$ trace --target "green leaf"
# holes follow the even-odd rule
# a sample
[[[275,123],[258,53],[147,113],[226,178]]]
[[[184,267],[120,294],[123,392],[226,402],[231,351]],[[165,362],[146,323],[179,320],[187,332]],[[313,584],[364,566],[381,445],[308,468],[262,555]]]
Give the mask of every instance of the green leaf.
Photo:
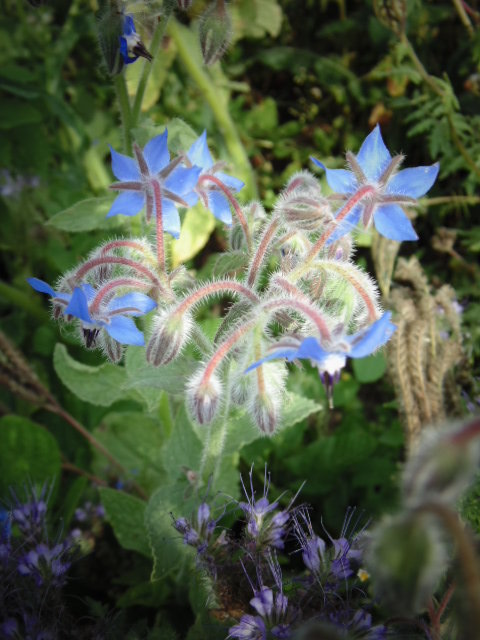
[[[148,493],[152,493],[161,484],[165,482],[165,474],[162,463],[161,450],[165,440],[162,426],[158,420],[140,413],[130,412],[108,413],[102,420],[102,425],[93,432],[95,436],[122,465],[126,469],[135,474],[135,479]],[[105,467],[105,458],[97,453],[94,468],[100,475]]]
[[[169,482],[172,482],[179,477],[185,477],[184,469],[198,470],[200,463],[202,444],[200,439],[196,434],[185,407],[183,402],[174,418],[174,424],[171,436],[163,449],[162,454],[163,465],[168,475]]]
[[[95,405],[108,407],[118,400],[125,398],[125,391],[123,387],[126,383],[127,375],[125,369],[108,363],[96,367],[85,365],[73,359],[69,354],[65,346],[59,343],[55,347],[53,361],[54,367],[57,374],[66,387],[82,400]]]
[[[174,118],[165,125],[156,125],[151,122],[146,122],[132,130],[134,137],[140,146],[144,146],[148,141],[154,137],[162,134],[168,128],[168,147],[172,155],[186,152],[198,137],[198,134],[186,122],[179,118]]]
[[[370,383],[381,379],[385,373],[387,365],[385,356],[381,351],[375,354],[361,359],[353,359],[352,364],[355,377],[360,383]]]
[[[242,270],[248,265],[248,256],[245,251],[235,250],[237,251],[229,251],[218,255],[213,270],[214,276],[220,277],[237,272],[237,271]]]
[[[90,231],[96,229],[114,229],[123,225],[124,221],[122,216],[116,216],[107,219],[106,216],[112,204],[113,200],[112,196],[104,196],[106,197],[91,198],[77,202],[72,206],[62,211],[57,213],[48,220],[46,224],[65,231],[72,232],[81,232]]]
[[[43,116],[41,112],[30,104],[19,100],[10,99],[2,101],[2,116],[0,119],[0,130],[8,130],[13,128],[30,124],[37,124],[43,120]]]
[[[169,365],[158,367],[154,367],[146,362],[144,348],[140,347],[128,346],[126,356],[126,379],[124,382],[124,389],[134,389],[140,393],[149,406],[155,403],[155,393],[158,400],[158,390],[163,390],[173,395],[178,395],[184,393],[183,381],[191,375],[192,371],[192,365],[191,358],[186,355],[180,357]],[[151,390],[155,390],[152,395]]]
[[[215,219],[212,213],[205,209],[201,203],[199,203],[188,210],[181,227],[180,236],[178,240],[172,240],[171,247],[172,263],[174,268],[192,258],[200,252],[206,245],[215,227]]]
[[[151,557],[150,547],[148,541],[144,522],[146,503],[126,493],[109,488],[104,487],[99,489],[102,503],[106,512],[106,517],[113,529],[116,537],[119,543],[123,548],[135,551],[147,557]]]
[[[232,13],[233,31],[235,39],[239,39],[244,37],[261,38],[268,34],[275,37],[279,34],[281,27],[283,16],[281,8],[276,0],[241,0],[232,5]]]
[[[25,485],[32,483],[40,485],[57,480],[60,474],[61,466],[61,458],[59,449],[56,441],[52,434],[43,427],[19,416],[5,416],[0,419],[0,498],[8,494],[9,487],[17,489]]]
[[[158,580],[175,571],[179,573],[183,567],[190,566],[193,559],[193,549],[184,545],[181,535],[173,527],[171,514],[177,518],[181,516],[190,517],[197,505],[197,498],[191,496],[187,498],[185,490],[181,483],[162,487],[153,494],[148,503],[145,514],[145,522],[151,550],[154,560],[154,565],[152,575],[152,580]]]

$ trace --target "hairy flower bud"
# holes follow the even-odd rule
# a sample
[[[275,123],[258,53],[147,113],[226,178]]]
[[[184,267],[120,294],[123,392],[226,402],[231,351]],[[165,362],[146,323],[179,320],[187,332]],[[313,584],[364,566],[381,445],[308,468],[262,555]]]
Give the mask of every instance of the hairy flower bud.
[[[99,337],[99,345],[104,353],[112,363],[119,363],[122,359],[124,350],[123,345],[118,342],[114,339],[105,331],[102,331]]]
[[[146,358],[148,362],[154,366],[166,365],[175,359],[180,353],[189,338],[193,323],[191,315],[187,313],[179,315],[175,313],[171,314],[168,310],[158,313],[154,320],[152,333],[146,348]]]
[[[204,378],[205,369],[202,367],[191,378],[187,385],[187,398],[188,406],[193,417],[199,424],[209,424],[213,419],[218,409],[220,399],[222,391],[222,385],[220,380],[216,374],[210,375],[206,381]]]
[[[425,502],[436,501],[454,505],[461,495],[473,480],[480,460],[480,419],[477,418],[447,430],[433,429],[425,433],[415,455],[410,458],[404,470],[403,479],[403,487],[406,500],[409,505],[414,506]]]
[[[282,408],[284,400],[284,390],[287,370],[283,364],[273,363],[265,363],[255,371],[246,374],[246,378],[250,377],[252,382],[252,391],[247,405],[249,413],[255,425],[259,428],[261,432],[267,435],[273,435],[280,421]]]
[[[123,32],[123,14],[115,8],[113,4],[109,3],[100,15],[97,23],[99,44],[107,71],[112,75],[119,74],[124,65],[120,54],[119,43],[119,39]]]
[[[310,232],[325,228],[326,225],[333,220],[333,214],[328,200],[314,192],[307,190],[296,189],[290,192],[286,192],[280,196],[279,200],[276,205],[276,210],[284,219],[287,224],[300,230]]]
[[[440,579],[445,570],[446,549],[441,537],[438,523],[431,515],[414,512],[408,512],[384,519],[373,532],[366,558],[367,566],[378,596],[392,612],[401,615],[411,615],[422,610],[433,595]]]
[[[193,0],[177,0],[177,4],[179,9],[183,11],[187,11],[191,6],[193,2]]]
[[[231,19],[223,0],[215,0],[207,9],[201,18],[199,32],[200,42],[204,63],[207,65],[212,65],[222,57],[230,42],[232,33]]]

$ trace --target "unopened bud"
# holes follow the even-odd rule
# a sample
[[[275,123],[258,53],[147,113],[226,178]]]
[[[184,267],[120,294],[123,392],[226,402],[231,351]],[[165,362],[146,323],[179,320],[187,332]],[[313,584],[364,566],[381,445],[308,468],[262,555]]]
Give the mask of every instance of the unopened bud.
[[[257,369],[245,375],[252,380],[252,393],[249,400],[248,411],[255,425],[259,428],[261,432],[267,435],[273,435],[280,422],[284,396],[285,381],[287,374],[287,370],[283,363],[268,362]]]
[[[403,488],[406,501],[411,506],[430,501],[440,501],[454,505],[473,480],[477,471],[480,458],[480,419],[476,418],[446,431],[430,430],[425,433],[417,449],[417,453],[410,458],[404,470],[403,477]]]
[[[335,242],[331,244],[328,250],[328,258],[333,259],[338,261],[342,261],[347,262],[350,258],[352,254],[353,242],[350,234],[343,236]]]
[[[215,416],[218,408],[222,390],[222,385],[220,380],[216,374],[212,374],[205,381],[204,376],[205,370],[202,368],[196,372],[187,385],[187,399],[189,408],[192,416],[199,424],[207,424],[211,422]]]
[[[100,15],[97,23],[99,44],[107,70],[112,75],[119,74],[124,65],[120,52],[119,45],[119,40],[123,32],[123,14],[119,11],[109,2],[107,7]]]
[[[112,363],[116,363],[120,362],[123,356],[124,349],[122,344],[113,339],[106,331],[101,331],[100,345],[103,351],[108,358]]]
[[[199,32],[200,42],[204,63],[207,65],[212,65],[222,57],[230,42],[232,33],[231,20],[228,12],[226,8],[224,0],[215,0],[207,9],[201,18]]]
[[[290,192],[286,192],[280,196],[279,200],[276,205],[276,211],[283,217],[287,224],[300,230],[309,232],[318,230],[324,227],[334,219],[330,205],[327,199],[312,192],[303,190],[295,190]]]
[[[156,315],[154,320],[152,333],[146,348],[146,359],[151,365],[156,366],[165,365],[171,362],[179,355],[189,338],[192,326],[192,319],[189,313],[183,314],[170,313],[165,311]]]
[[[432,597],[445,570],[446,550],[437,523],[431,515],[417,512],[407,512],[386,519],[372,532],[366,559],[369,572],[378,597],[393,613],[401,615],[410,615],[421,611]]]

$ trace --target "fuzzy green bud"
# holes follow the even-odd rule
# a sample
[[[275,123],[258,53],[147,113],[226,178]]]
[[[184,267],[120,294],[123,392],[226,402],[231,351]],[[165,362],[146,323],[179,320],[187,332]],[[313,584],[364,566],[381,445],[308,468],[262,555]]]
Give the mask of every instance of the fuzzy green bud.
[[[110,75],[116,75],[122,71],[124,63],[120,54],[119,40],[123,32],[123,15],[112,3],[108,3],[104,10],[100,14],[97,23],[98,35],[98,39],[104,62]]]
[[[209,424],[214,418],[217,412],[219,406],[222,390],[222,385],[220,380],[216,374],[212,374],[206,380],[204,376],[205,370],[201,367],[192,377],[187,385],[187,403],[192,417],[200,424]]]
[[[447,556],[438,523],[431,515],[412,511],[384,519],[371,534],[366,557],[366,563],[376,594],[392,613],[400,615],[410,615],[423,610],[434,593],[445,570],[445,565]]]
[[[222,57],[230,42],[232,33],[231,18],[226,8],[224,0],[216,0],[207,9],[201,18],[199,32],[200,44],[203,58],[205,65],[212,65]]]
[[[186,313],[181,314],[175,313],[172,314],[167,311],[158,313],[154,320],[152,332],[146,348],[146,357],[147,361],[154,366],[166,365],[172,361],[177,357],[188,340],[190,335],[193,323],[190,314]]]
[[[404,470],[403,477],[403,487],[405,499],[407,504],[414,507],[427,502],[440,502],[454,506],[457,501],[473,480],[477,471],[480,460],[480,418],[470,421],[446,430],[432,429],[425,433],[420,443],[417,452],[409,460]]]

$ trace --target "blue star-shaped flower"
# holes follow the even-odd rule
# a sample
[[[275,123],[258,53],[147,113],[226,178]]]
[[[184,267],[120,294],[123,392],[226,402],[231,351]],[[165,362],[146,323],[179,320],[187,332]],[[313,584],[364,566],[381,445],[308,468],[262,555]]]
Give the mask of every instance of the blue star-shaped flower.
[[[402,207],[415,205],[417,199],[425,194],[432,186],[438,174],[439,164],[406,169],[398,171],[403,158],[401,155],[391,156],[383,141],[378,124],[364,141],[357,156],[347,151],[346,158],[351,170],[341,169],[334,170],[328,169],[318,160],[311,158],[315,164],[325,170],[327,182],[332,189],[346,200],[355,194],[361,187],[369,186],[373,188],[371,193],[362,200],[341,223],[329,239],[330,243],[337,240],[348,232],[356,225],[363,213],[363,223],[366,227],[373,218],[373,223],[378,232],[387,238],[398,241],[417,240],[418,237]]]
[[[322,347],[317,339],[309,336],[301,341],[295,338],[288,339],[290,344],[285,347],[281,340],[270,354],[259,360],[246,369],[245,374],[272,359],[285,358],[289,361],[300,359],[307,359],[317,366],[321,379],[325,386],[330,403],[333,386],[339,380],[341,369],[345,366],[347,357],[354,358],[362,358],[371,354],[388,341],[396,330],[396,326],[390,321],[391,312],[385,312],[382,317],[367,328],[351,335],[347,335],[337,339],[336,343],[327,350]]]
[[[97,293],[91,285],[85,284],[80,288],[75,288],[69,304],[64,311],[65,315],[73,316],[81,320],[85,343],[88,348],[95,346],[99,332],[103,329],[116,341],[121,344],[144,346],[144,335],[136,326],[131,316],[137,317],[146,314],[157,306],[155,302],[146,295],[138,292],[133,292],[113,298],[101,306],[98,311],[92,312],[91,304]]]
[[[134,21],[132,15],[125,15],[123,22],[123,32],[119,39],[120,41],[120,54],[125,64],[130,64],[136,61],[140,57],[146,58],[150,63],[153,58],[144,45],[136,31]]]
[[[239,192],[244,185],[242,181],[238,179],[221,172],[222,163],[214,163],[207,145],[205,130],[200,137],[194,142],[187,153],[187,156],[191,163],[202,169],[195,191],[199,194],[206,208],[210,210],[216,218],[228,225],[232,224],[232,217],[229,200],[226,194],[228,191]]]
[[[109,217],[120,214],[130,216],[136,215],[145,205],[147,221],[160,214],[163,222],[163,229],[177,239],[180,233],[180,220],[176,205],[187,207],[194,205],[199,197],[193,192],[202,169],[196,166],[188,168],[180,166],[183,157],[179,156],[171,162],[167,144],[168,131],[149,141],[142,151],[137,144],[133,145],[135,159],[116,152],[111,147],[112,165],[113,173],[120,182],[113,183],[110,188],[120,192],[107,215]]]
[[[74,289],[72,293],[56,291],[45,282],[36,278],[29,278],[28,282],[36,290],[50,296],[56,310],[55,314],[57,318],[63,314],[67,319],[73,317],[80,319],[82,323],[83,337],[88,348],[95,347],[97,338],[102,328],[115,340],[121,344],[144,345],[144,338],[142,332],[138,330],[130,315],[136,317],[146,314],[157,306],[151,298],[141,292],[133,292],[110,299],[107,303],[101,305],[98,311],[94,312],[90,310],[90,306],[98,292],[88,283]]]

